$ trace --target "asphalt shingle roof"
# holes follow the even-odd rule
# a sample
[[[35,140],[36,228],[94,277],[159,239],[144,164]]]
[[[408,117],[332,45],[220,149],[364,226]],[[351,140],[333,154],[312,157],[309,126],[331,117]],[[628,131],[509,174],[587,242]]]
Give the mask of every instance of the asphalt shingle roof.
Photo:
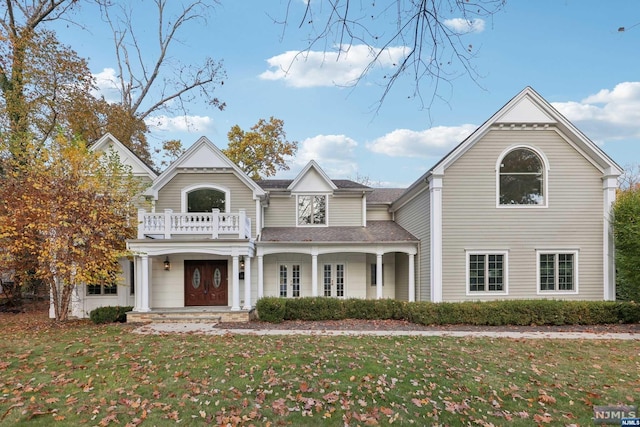
[[[294,180],[277,179],[268,179],[264,180],[258,180],[257,183],[263,190],[286,189]],[[370,187],[364,185],[350,180],[338,179],[331,181],[340,189],[369,189]]]
[[[407,189],[401,188],[375,188],[373,192],[369,193],[367,196],[367,204],[390,204],[399,198]]]
[[[393,221],[368,221],[366,227],[358,226],[316,227],[268,227],[263,229],[260,241],[265,242],[283,242],[287,243],[298,242],[340,242],[363,243],[400,242],[418,242],[417,238]]]

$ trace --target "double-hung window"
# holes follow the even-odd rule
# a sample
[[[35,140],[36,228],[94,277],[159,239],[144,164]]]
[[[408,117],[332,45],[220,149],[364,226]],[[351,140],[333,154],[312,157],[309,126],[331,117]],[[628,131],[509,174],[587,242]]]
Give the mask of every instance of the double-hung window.
[[[538,293],[577,293],[578,279],[577,275],[578,251],[537,251],[538,265]]]
[[[318,225],[327,225],[327,195],[299,195],[297,198],[297,223],[299,226]]]
[[[473,295],[483,293],[507,293],[507,251],[487,252],[474,251],[472,252],[467,252],[467,295]]]
[[[106,284],[101,285],[99,284],[95,285],[89,284],[86,288],[87,295],[117,295],[117,285],[115,284],[108,285]]]

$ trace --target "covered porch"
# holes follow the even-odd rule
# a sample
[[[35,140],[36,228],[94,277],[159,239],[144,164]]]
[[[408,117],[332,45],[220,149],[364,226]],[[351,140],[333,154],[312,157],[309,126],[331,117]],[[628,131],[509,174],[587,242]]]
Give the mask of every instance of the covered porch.
[[[202,318],[211,321],[247,321],[253,305],[251,282],[251,258],[254,253],[254,244],[252,240],[226,239],[140,239],[127,242],[128,249],[134,254],[134,309],[128,316],[128,321],[197,321]]]

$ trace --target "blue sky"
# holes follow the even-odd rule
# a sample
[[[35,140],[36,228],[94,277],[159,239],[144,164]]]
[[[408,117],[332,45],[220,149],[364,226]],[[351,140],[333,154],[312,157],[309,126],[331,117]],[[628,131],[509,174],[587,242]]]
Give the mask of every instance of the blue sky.
[[[195,101],[190,107],[187,128],[184,117],[152,117],[149,140],[153,146],[164,140],[178,138],[186,148],[204,134],[222,149],[227,145],[227,132],[235,123],[247,130],[261,118],[275,117],[284,120],[288,138],[299,142],[298,156],[290,161],[291,171],[278,173],[277,178],[291,178],[312,158],[333,178],[368,177],[372,184],[393,187],[406,187],[526,86],[534,88],[623,167],[640,162],[640,24],[640,4],[635,0],[543,0],[531,1],[509,0],[503,10],[479,24],[464,39],[477,55],[473,63],[479,75],[476,82],[463,74],[439,88],[442,99],[436,99],[428,110],[414,97],[412,76],[399,80],[378,110],[376,106],[383,92],[378,73],[352,87],[336,84],[344,81],[349,71],[358,71],[366,62],[357,45],[339,60],[333,59],[331,46],[312,50],[306,62],[299,61],[285,74],[279,71],[290,63],[291,55],[307,47],[306,32],[295,25],[306,4],[301,0],[291,1],[289,24],[286,28],[273,22],[285,18],[288,0],[268,1],[222,1],[209,15],[206,22],[194,22],[179,36],[181,43],[174,45],[169,54],[171,60],[190,64],[207,55],[223,62],[227,77],[216,94],[228,105],[222,112]],[[116,66],[110,32],[96,10],[85,4],[75,15],[86,27],[62,26],[56,29],[60,38],[89,60],[90,70],[97,76],[103,95],[110,97],[110,79]],[[156,35],[153,4],[148,0],[135,2],[134,20],[142,43],[150,43]],[[420,90],[427,96],[434,90],[425,78]],[[461,18],[453,13],[448,19]],[[180,1],[169,0],[174,7]]]

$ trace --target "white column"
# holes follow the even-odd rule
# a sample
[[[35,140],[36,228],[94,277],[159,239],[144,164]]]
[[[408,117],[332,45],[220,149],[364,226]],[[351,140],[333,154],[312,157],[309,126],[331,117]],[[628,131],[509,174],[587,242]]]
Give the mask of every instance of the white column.
[[[382,264],[383,254],[379,252],[376,256],[376,299],[382,299],[383,295],[383,269]]]
[[[317,260],[318,256],[315,252],[312,256],[312,296],[317,298],[318,294],[318,264]]]
[[[264,272],[263,257],[262,255],[258,255],[257,260],[258,258],[258,299],[262,298],[264,295]]]
[[[614,259],[615,255],[614,238],[611,221],[612,209],[613,204],[616,198],[617,180],[617,175],[608,175],[603,178],[604,204],[603,256],[604,300],[615,300],[616,296],[615,262]]]
[[[415,302],[415,254],[408,254],[408,260],[409,268],[408,275],[409,273],[408,282],[408,294],[409,302]]]
[[[239,259],[238,255],[233,255],[232,260],[232,305],[231,310],[236,311],[240,310],[240,298],[239,275]]]
[[[134,283],[134,307],[133,311],[138,312],[142,306],[141,301],[142,290],[141,288],[142,278],[142,274],[141,257],[135,255],[134,260],[134,274],[135,278]]]
[[[146,213],[145,209],[139,208],[138,211],[138,217],[137,234],[137,238],[140,239],[144,239],[144,217]]]
[[[245,257],[244,289],[245,291],[244,300],[244,304],[243,309],[250,310],[252,306],[251,295],[251,257]]]
[[[140,307],[139,312],[148,312],[150,311],[149,272],[149,262],[148,255],[141,255],[141,284],[140,288],[141,294]]]
[[[430,286],[431,290],[431,302],[442,302],[443,297],[442,294],[442,262],[442,192],[443,180],[441,175],[432,175],[429,179],[430,203],[430,219],[431,239],[430,244],[431,276]]]
[[[172,213],[173,213],[172,209],[165,209],[164,212],[164,238],[166,239],[170,239],[171,237],[171,225]]]

